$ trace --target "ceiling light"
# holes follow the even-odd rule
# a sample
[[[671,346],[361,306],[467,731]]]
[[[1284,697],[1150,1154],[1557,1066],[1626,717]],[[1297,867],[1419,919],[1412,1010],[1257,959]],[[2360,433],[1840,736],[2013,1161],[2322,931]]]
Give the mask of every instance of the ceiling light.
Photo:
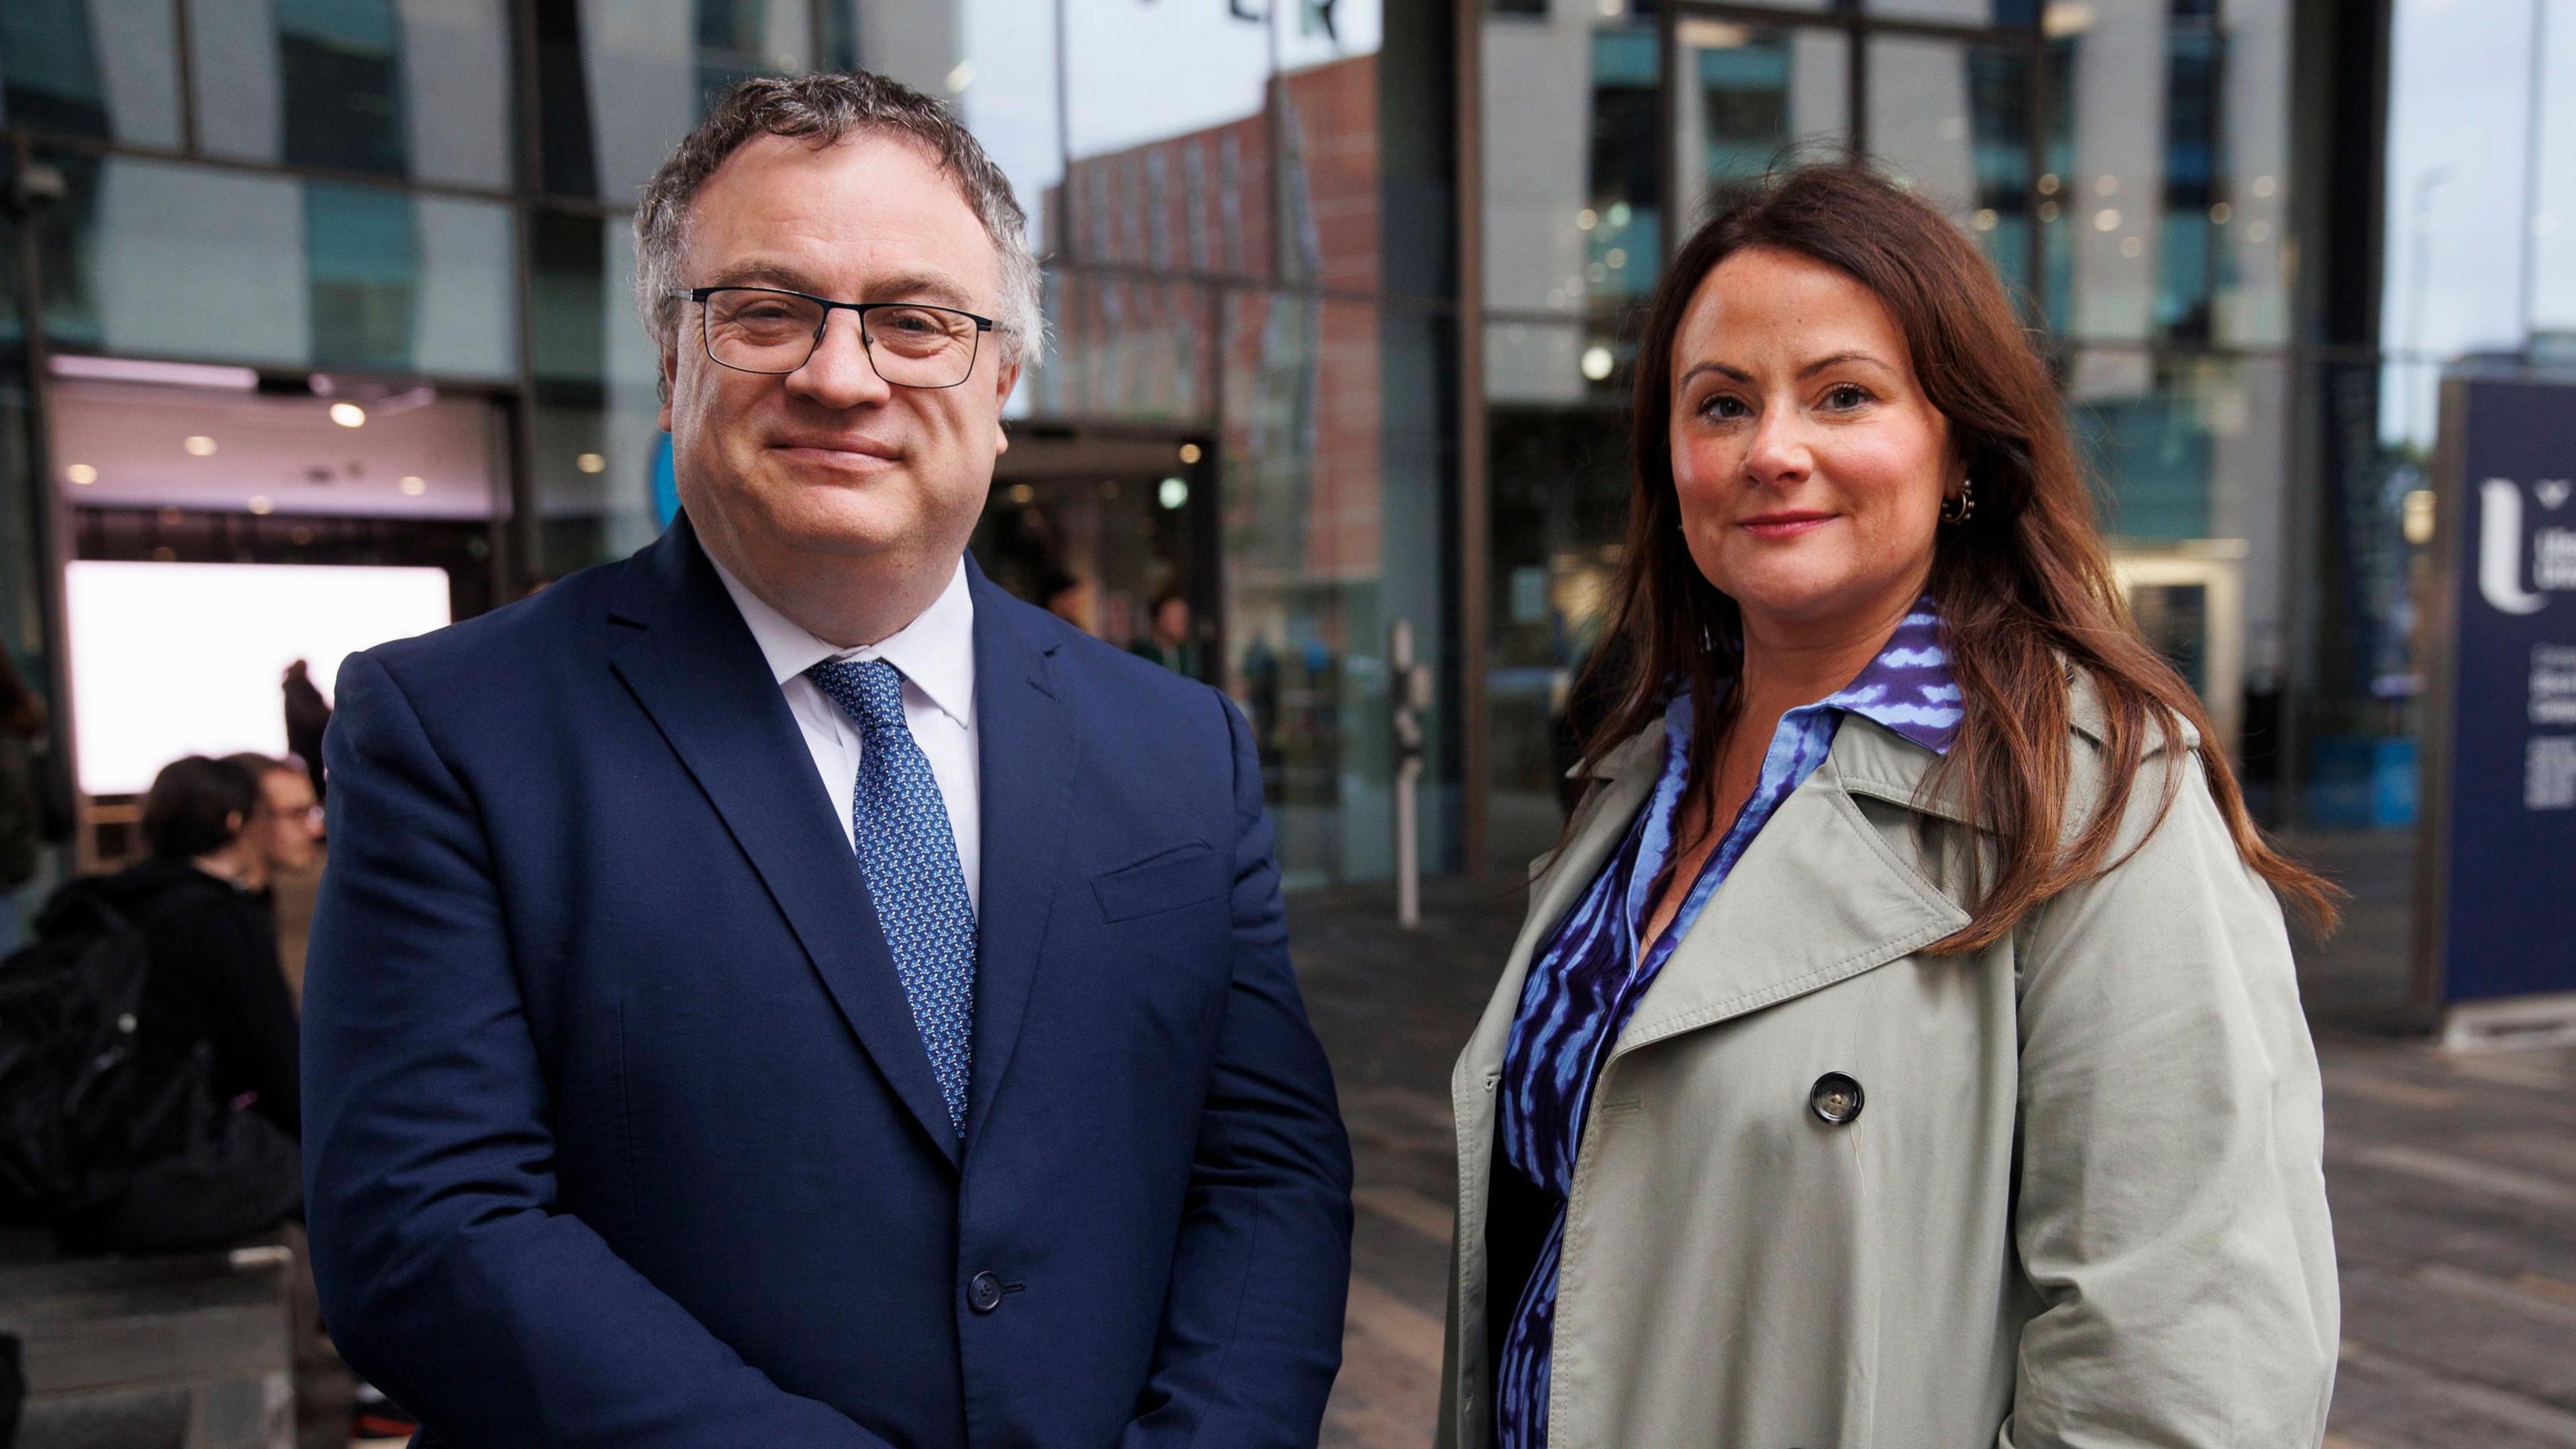
[[[1180,445],[1178,452],[1179,460],[1186,465],[1198,463],[1203,455],[1201,447],[1193,442],[1186,442]]]
[[[183,440],[183,449],[192,456],[205,457],[213,455],[217,450],[217,444],[213,438],[203,435],[191,435]]]
[[[1579,362],[1584,377],[1593,381],[1607,380],[1615,368],[1615,359],[1608,346],[1594,345],[1584,351]]]
[[[1024,483],[1012,485],[1008,493],[1009,500],[1013,505],[1026,506],[1033,502],[1036,493],[1032,485]]]
[[[55,376],[241,392],[256,391],[260,375],[252,368],[138,360],[134,359],[57,354],[49,358],[48,367]]]
[[[2117,230],[2121,222],[2121,215],[2116,209],[2104,208],[2095,213],[2093,223],[2097,231],[2107,233]]]
[[[586,452],[577,456],[575,463],[578,470],[586,474],[597,474],[606,470],[607,463],[603,455],[593,452]]]
[[[264,495],[254,495],[248,501],[248,510],[251,514],[264,516],[273,512],[273,501]]]
[[[93,466],[85,463],[74,463],[67,466],[64,471],[66,479],[73,484],[81,486],[93,485],[98,479],[98,470]]]
[[[407,475],[399,480],[400,491],[407,496],[422,496],[427,490],[427,482],[419,476]]]
[[[1178,477],[1170,477],[1161,481],[1157,495],[1158,501],[1165,510],[1177,510],[1186,505],[1189,497],[1189,488],[1186,481]]]
[[[364,409],[357,404],[346,402],[332,403],[327,413],[333,423],[351,429],[363,426],[368,419]]]

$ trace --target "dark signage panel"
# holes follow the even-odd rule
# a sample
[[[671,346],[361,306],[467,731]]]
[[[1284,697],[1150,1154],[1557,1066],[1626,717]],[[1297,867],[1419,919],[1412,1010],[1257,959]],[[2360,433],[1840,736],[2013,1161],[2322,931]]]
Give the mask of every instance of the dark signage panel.
[[[2576,384],[2466,377],[2453,384],[2459,468],[2444,515],[2461,533],[2452,556],[2454,633],[2448,704],[2442,919],[2437,924],[2443,999],[2451,1004],[2576,991]]]

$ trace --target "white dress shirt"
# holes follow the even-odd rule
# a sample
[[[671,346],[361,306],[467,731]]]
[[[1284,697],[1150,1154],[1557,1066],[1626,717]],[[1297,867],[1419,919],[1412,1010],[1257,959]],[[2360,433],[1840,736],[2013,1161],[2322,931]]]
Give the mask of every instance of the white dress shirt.
[[[980,910],[980,798],[975,709],[974,607],[963,559],[942,594],[909,625],[875,645],[843,650],[809,633],[755,595],[719,563],[714,566],[762,652],[799,727],[844,832],[856,849],[852,809],[863,742],[855,724],[804,672],[824,659],[890,661],[903,675],[902,695],[908,729],[928,762],[942,796],[971,905]]]

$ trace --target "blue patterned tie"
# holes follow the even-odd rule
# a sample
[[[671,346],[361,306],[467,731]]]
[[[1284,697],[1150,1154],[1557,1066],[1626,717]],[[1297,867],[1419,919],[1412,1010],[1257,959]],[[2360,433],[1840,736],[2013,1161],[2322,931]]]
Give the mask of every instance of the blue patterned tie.
[[[902,699],[903,675],[888,661],[826,661],[809,668],[808,677],[856,723],[863,743],[852,814],[856,848],[883,935],[922,1037],[953,1127],[962,1134],[966,1116],[977,949],[976,922],[937,778],[907,726]]]

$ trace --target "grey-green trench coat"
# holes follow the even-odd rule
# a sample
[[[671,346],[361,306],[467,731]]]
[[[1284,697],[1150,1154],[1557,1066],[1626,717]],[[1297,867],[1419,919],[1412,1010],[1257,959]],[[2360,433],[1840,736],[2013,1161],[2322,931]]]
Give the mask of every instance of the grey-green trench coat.
[[[1968,827],[1951,801],[1917,796],[1933,755],[1860,717],[1845,717],[1828,759],[1777,811],[1677,948],[1615,1044],[1594,1095],[1570,1194],[1552,1349],[1548,1449],[2312,1449],[2322,1438],[2337,1349],[2339,1308],[2323,1180],[2320,1086],[2278,903],[2235,852],[2194,755],[2159,748],[2139,775],[2120,850],[2148,829],[2169,771],[2182,771],[2171,811],[2125,863],[2044,903],[1994,947],[1960,957],[1920,953],[1961,925]],[[1484,1249],[1497,1079],[1531,955],[1615,847],[1647,795],[1660,759],[1660,726],[1609,754],[1561,852],[1535,865],[1528,920],[1452,1080],[1461,1172],[1440,1445],[1488,1449],[1492,1433],[1486,1320],[1512,1306],[1489,1300]],[[2073,811],[2089,809],[2102,769],[2099,702],[2076,686]],[[1861,1113],[1840,1126],[1816,1112],[1810,1094],[1829,1072],[1863,1085]]]

